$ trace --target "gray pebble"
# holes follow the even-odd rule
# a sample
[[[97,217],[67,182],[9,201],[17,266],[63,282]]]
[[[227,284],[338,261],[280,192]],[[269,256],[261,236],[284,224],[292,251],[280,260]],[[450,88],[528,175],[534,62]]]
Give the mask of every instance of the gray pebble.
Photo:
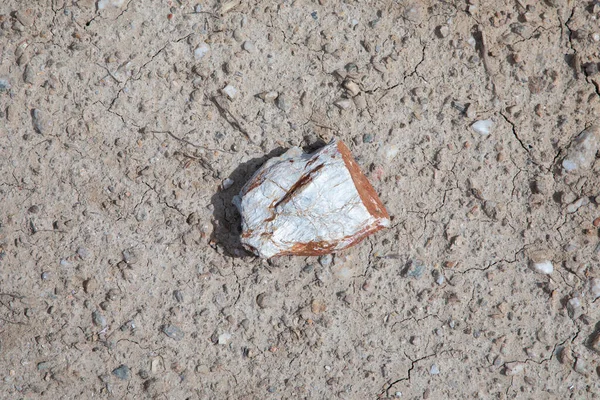
[[[29,207],[28,212],[34,214],[38,213],[39,211],[39,207],[36,205],[31,205],[33,206]]]
[[[363,137],[363,143],[372,143],[374,139],[374,135],[372,134],[364,134]]]
[[[184,301],[183,294],[181,290],[177,289],[178,290],[174,290],[173,295],[176,301],[180,303]]]
[[[98,286],[96,279],[92,277],[83,282],[83,286],[85,293],[90,294],[94,293],[96,290]]]
[[[42,272],[41,277],[42,280],[46,280],[50,279],[50,273],[48,272]]]
[[[276,100],[276,104],[279,109],[285,112],[288,112],[291,108],[291,104],[289,100],[287,95],[284,93],[280,93]]]
[[[435,364],[433,364],[430,369],[430,374],[432,375],[436,375],[440,373],[439,367]]]
[[[40,371],[48,369],[50,367],[50,363],[46,361],[42,362],[39,362],[37,365],[37,369]]]
[[[130,370],[128,366],[123,364],[117,368],[112,371],[113,375],[122,380],[128,380],[130,377]]]
[[[82,247],[79,247],[76,252],[77,252],[77,254],[81,259],[85,259],[89,256],[89,252],[86,248]]]
[[[422,277],[426,270],[426,266],[424,262],[418,259],[410,259],[405,267],[403,275],[407,277],[418,279]]]
[[[38,109],[32,109],[31,113],[33,126],[35,131],[40,134],[44,134],[48,132],[52,125],[50,121],[46,118],[44,113]]]
[[[177,326],[171,325],[164,325],[162,329],[163,333],[165,334],[169,337],[177,341],[179,341],[183,339],[185,335],[183,331],[179,328]]]
[[[124,261],[128,264],[134,264],[138,261],[138,257],[137,256],[132,248],[128,249],[127,249],[122,252],[123,257],[123,261]]]
[[[97,310],[92,313],[92,319],[94,324],[101,327],[105,327],[107,325],[107,321],[105,317],[98,311]]]
[[[4,91],[8,91],[11,87],[11,86],[7,79],[1,79],[0,77],[0,92]]]

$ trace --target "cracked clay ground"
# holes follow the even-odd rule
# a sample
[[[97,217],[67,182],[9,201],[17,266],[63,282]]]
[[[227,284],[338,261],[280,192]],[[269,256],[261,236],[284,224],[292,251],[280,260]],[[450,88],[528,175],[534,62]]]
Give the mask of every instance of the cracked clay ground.
[[[600,295],[600,159],[569,173],[561,166],[575,136],[598,121],[600,108],[600,4],[586,0],[447,0],[226,2],[178,0],[4,0],[0,2],[0,398],[221,399],[514,399],[594,399],[600,395],[600,314],[596,297]],[[230,200],[262,162],[294,145],[314,150],[335,136],[347,143],[392,216],[392,227],[333,257],[283,257],[266,262],[245,253],[239,245],[240,219]],[[552,274],[535,273],[530,262],[541,254],[553,264]],[[470,125],[479,120],[493,120],[489,135],[482,135]]]

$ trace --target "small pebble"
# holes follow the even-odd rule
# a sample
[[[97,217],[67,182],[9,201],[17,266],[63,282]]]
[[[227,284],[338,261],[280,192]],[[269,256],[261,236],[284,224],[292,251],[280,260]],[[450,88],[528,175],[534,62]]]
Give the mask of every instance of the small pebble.
[[[343,85],[345,89],[349,92],[350,95],[354,97],[360,93],[360,87],[354,81],[350,80],[346,80]]]
[[[372,143],[374,139],[374,135],[372,134],[364,134],[363,137],[363,143]]]
[[[105,317],[98,311],[97,310],[92,313],[92,319],[94,324],[98,326],[103,327],[107,326],[107,321]]]
[[[42,272],[41,277],[42,280],[46,280],[50,279],[50,273],[48,272]]]
[[[196,60],[200,60],[207,54],[210,49],[209,45],[203,42],[198,45],[194,51],[194,57]]]
[[[494,125],[494,121],[490,119],[486,120],[480,120],[473,123],[471,127],[472,127],[474,131],[484,136],[486,136],[490,134],[492,129]]]
[[[469,104],[467,104],[465,108],[465,116],[469,119],[474,119],[476,116],[476,111],[475,106],[471,103]]]
[[[280,94],[276,91],[270,91],[266,92],[263,92],[258,95],[262,100],[266,102],[271,102],[276,100],[279,95]]]
[[[11,87],[11,86],[8,80],[6,79],[0,79],[0,92],[4,91],[8,91]]]
[[[229,333],[226,332],[219,335],[218,340],[218,344],[223,345],[229,344],[228,343],[232,337],[233,336]]]
[[[250,53],[253,53],[255,50],[256,49],[254,43],[250,41],[245,41],[242,46],[244,50]]]
[[[572,297],[567,303],[567,310],[569,315],[572,319],[576,319],[579,315],[581,312],[581,302],[579,298],[577,297]]]
[[[162,331],[165,334],[169,337],[177,341],[179,341],[183,339],[185,335],[183,331],[179,328],[177,326],[171,325],[170,325],[163,326]]]
[[[443,38],[447,37],[449,34],[449,29],[448,25],[439,25],[437,29],[439,36]]]
[[[83,286],[85,293],[90,294],[94,293],[99,285],[94,277],[88,279],[83,282]]]
[[[222,186],[223,190],[227,190],[228,189],[234,184],[234,180],[229,178],[228,178],[224,180],[223,179]]]
[[[573,369],[577,372],[581,374],[586,374],[587,365],[584,359],[580,357],[578,357],[573,367]]]
[[[412,259],[408,261],[403,273],[404,277],[409,277],[417,279],[421,278],[425,272],[426,266],[424,262],[418,259]]]
[[[600,128],[595,125],[583,131],[575,137],[569,146],[566,156],[562,162],[563,169],[567,172],[571,172],[580,169],[587,169],[591,167],[595,160],[595,156],[598,150],[600,150]]]
[[[508,376],[512,376],[520,374],[524,371],[525,365],[524,363],[520,362],[511,362],[505,364],[505,374]]]
[[[112,371],[113,375],[122,380],[128,380],[130,377],[130,370],[128,366],[123,364],[117,368]]]
[[[532,262],[531,264],[531,268],[536,272],[543,274],[550,274],[554,271],[553,265],[551,261],[545,260],[546,261]]]
[[[436,375],[440,373],[439,368],[436,364],[433,364],[430,369],[430,374],[432,375]]]
[[[345,110],[351,107],[352,103],[350,99],[342,99],[335,102],[334,103],[337,107],[343,110]]]
[[[234,99],[238,92],[236,88],[229,84],[223,88],[222,91],[229,99]]]
[[[284,93],[280,93],[276,100],[276,106],[281,110],[285,112],[288,112],[291,108],[291,103],[288,98],[288,96]]]
[[[176,301],[180,303],[184,301],[184,299],[183,294],[181,290],[178,289],[173,291],[173,297],[174,297]]]
[[[46,118],[45,113],[44,113],[38,109],[33,109],[31,112],[33,126],[35,131],[40,134],[44,134],[48,132],[52,125],[52,122]]]
[[[579,208],[588,204],[589,204],[589,201],[588,197],[582,197],[567,206],[566,211],[571,214],[576,212],[580,209]]]

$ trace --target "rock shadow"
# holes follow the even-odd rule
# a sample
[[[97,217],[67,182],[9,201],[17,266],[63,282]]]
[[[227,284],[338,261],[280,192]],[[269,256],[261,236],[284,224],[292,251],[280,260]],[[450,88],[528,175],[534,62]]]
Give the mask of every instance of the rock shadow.
[[[225,254],[232,257],[241,257],[253,255],[242,247],[240,238],[241,232],[241,216],[232,201],[246,183],[252,176],[268,159],[279,156],[286,152],[286,148],[278,147],[262,157],[252,159],[239,165],[228,177],[234,182],[231,187],[224,189],[221,187],[211,198],[211,203],[213,207],[213,232],[211,236],[211,242],[221,247]]]

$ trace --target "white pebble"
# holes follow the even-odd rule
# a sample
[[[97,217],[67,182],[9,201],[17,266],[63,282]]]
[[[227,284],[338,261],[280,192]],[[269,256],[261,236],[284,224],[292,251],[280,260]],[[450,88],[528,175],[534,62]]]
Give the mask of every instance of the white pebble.
[[[230,99],[233,99],[237,94],[237,89],[231,85],[228,84],[227,86],[222,89],[222,92],[227,95]]]
[[[430,374],[432,375],[436,375],[440,373],[439,367],[435,364],[433,364],[430,369]]]
[[[588,169],[593,165],[597,151],[600,150],[600,129],[598,126],[594,125],[583,131],[573,139],[568,149],[567,154],[562,163],[563,168],[567,173],[578,169]]]
[[[234,184],[234,180],[227,178],[228,179],[223,180],[222,184],[223,190],[227,190],[228,189]]]
[[[243,49],[248,52],[251,53],[253,53],[255,49],[255,45],[250,41],[245,41],[243,44]]]
[[[480,120],[473,123],[471,127],[472,127],[474,131],[482,135],[486,136],[490,134],[492,129],[494,125],[494,121],[490,119],[486,120]]]
[[[222,345],[226,345],[232,337],[232,335],[231,334],[226,332],[218,336],[218,344]]]
[[[199,60],[203,58],[207,53],[210,49],[209,45],[203,42],[198,45],[198,46],[194,51],[194,56],[196,60]]]
[[[546,260],[544,261],[536,262],[532,263],[531,268],[536,272],[543,274],[550,274],[554,271],[553,265],[551,261]]]

